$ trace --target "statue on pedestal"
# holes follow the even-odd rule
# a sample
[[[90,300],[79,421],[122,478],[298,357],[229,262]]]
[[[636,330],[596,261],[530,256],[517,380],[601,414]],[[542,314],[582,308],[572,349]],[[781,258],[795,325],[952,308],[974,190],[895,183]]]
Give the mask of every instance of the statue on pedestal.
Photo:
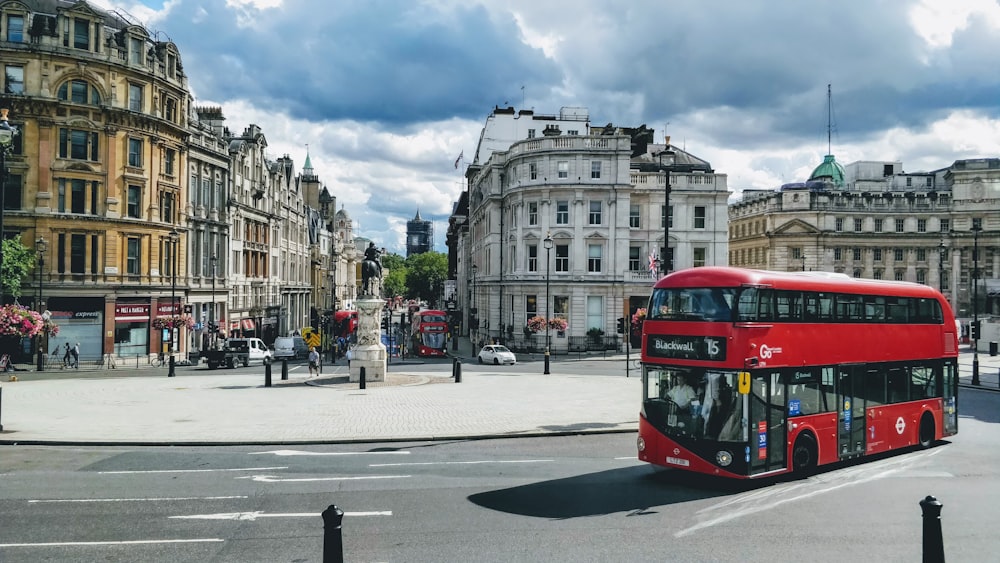
[[[380,259],[381,253],[379,249],[375,247],[375,242],[370,242],[368,247],[365,251],[361,269],[362,273],[362,295],[380,296],[381,292],[382,272],[382,267]]]

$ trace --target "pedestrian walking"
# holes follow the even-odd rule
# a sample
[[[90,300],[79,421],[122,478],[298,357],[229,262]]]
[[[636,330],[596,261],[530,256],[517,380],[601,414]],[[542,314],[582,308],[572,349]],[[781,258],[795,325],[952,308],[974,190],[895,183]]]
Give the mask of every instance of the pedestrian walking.
[[[320,358],[319,354],[314,346],[312,346],[308,357],[309,365],[309,370],[310,376],[319,376],[319,362]]]
[[[72,355],[71,354],[70,344],[67,341],[64,346],[65,350],[63,357],[63,369],[70,368]]]
[[[72,356],[71,360],[75,369],[79,369],[80,348],[80,344],[78,341],[71,351],[71,356]]]

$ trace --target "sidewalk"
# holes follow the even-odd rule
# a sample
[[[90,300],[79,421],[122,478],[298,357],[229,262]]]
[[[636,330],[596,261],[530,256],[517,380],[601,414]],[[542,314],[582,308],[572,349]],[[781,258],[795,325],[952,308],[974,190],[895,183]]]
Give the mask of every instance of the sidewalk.
[[[289,379],[282,382],[280,364],[272,364],[272,388],[265,387],[260,365],[230,371],[178,368],[174,378],[166,378],[166,368],[110,371],[62,380],[45,374],[18,373],[19,381],[3,383],[0,392],[0,444],[291,444],[449,439],[590,432],[635,432],[638,424],[640,378],[573,374],[573,361],[552,361],[549,375],[541,375],[538,361],[475,372],[463,371],[461,383],[454,383],[451,364],[442,364],[439,374],[406,372],[408,360],[391,359],[386,383],[370,384],[362,391],[357,383],[346,383],[347,363],[324,367],[323,376],[310,379],[305,364],[289,365]],[[475,361],[468,339],[461,339],[459,349],[453,352],[465,363]]]
[[[365,389],[347,381],[347,362],[325,366],[322,377],[309,378],[305,364],[289,364],[289,380],[282,382],[280,364],[272,364],[272,388],[265,387],[261,366],[222,371],[179,366],[173,379],[166,377],[166,368],[122,369],[84,374],[18,372],[19,381],[2,383],[0,390],[0,444],[161,444],[165,445],[292,444],[450,439],[602,432],[636,432],[642,381],[637,377],[574,374],[574,356],[552,357],[549,375],[540,374],[541,357],[511,366],[499,366],[476,373],[464,369],[461,383],[454,383],[451,364],[442,364],[438,373],[416,373],[411,366],[419,360],[392,358],[385,383],[369,383]],[[979,353],[980,388],[1000,391],[1000,357]],[[973,354],[964,348],[959,360],[961,386],[971,388]],[[452,353],[465,364],[476,361],[467,338]],[[624,355],[608,356],[609,360],[624,363]]]

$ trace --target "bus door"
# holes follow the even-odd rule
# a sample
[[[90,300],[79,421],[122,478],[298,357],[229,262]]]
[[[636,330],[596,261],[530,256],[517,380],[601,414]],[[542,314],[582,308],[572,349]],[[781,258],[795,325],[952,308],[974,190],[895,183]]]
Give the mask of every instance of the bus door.
[[[866,414],[864,396],[866,368],[865,364],[849,364],[837,366],[837,378],[838,446],[840,458],[847,459],[863,455],[865,451],[866,427]]]
[[[750,441],[748,449],[751,474],[757,474],[786,468],[787,429],[786,420],[786,392],[778,371],[761,370],[752,373],[750,397]]]
[[[957,398],[958,380],[957,371],[957,367],[954,360],[946,360],[943,365],[943,391],[942,395],[943,403],[943,431],[944,435],[953,435],[958,432]]]

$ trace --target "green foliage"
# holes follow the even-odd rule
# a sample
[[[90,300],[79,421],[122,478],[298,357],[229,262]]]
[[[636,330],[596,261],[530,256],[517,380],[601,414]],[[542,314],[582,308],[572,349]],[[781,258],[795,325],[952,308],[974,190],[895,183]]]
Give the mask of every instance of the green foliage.
[[[412,298],[426,301],[430,304],[435,303],[442,297],[444,290],[444,283],[447,278],[448,270],[448,263],[447,254],[431,251],[410,256],[406,260],[407,274],[406,279],[409,291],[405,295]]]
[[[383,285],[383,294],[385,297],[408,296],[407,283],[407,269],[404,258],[397,254],[386,254],[380,257],[385,274],[382,281]]]
[[[10,295],[16,298],[22,295],[22,281],[35,266],[36,258],[36,253],[22,244],[20,234],[11,239],[2,240],[2,269],[0,269],[0,283],[3,289],[4,295]]]
[[[406,266],[406,259],[398,254],[386,254],[381,257],[381,262],[384,270],[395,270],[404,269]]]

